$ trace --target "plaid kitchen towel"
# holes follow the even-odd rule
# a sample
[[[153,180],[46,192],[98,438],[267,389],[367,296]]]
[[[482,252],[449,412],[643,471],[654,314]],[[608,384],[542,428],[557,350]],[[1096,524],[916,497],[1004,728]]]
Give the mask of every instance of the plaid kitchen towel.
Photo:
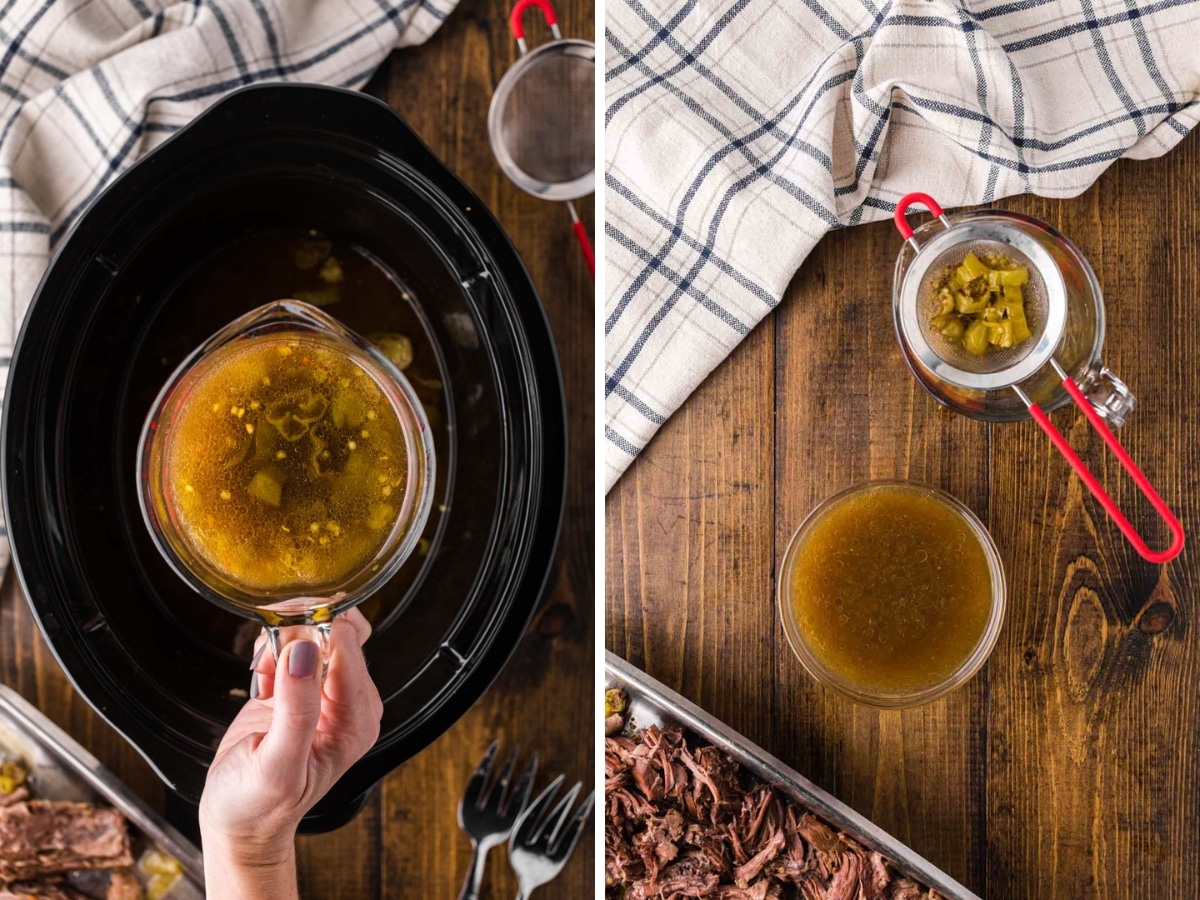
[[[1171,148],[1200,118],[1200,3],[1195,0],[626,0],[610,0],[606,26],[605,423],[606,489],[611,486],[661,425],[779,299],[792,276],[821,236],[831,229],[890,216],[899,197],[915,189],[930,193],[948,208],[1024,192],[1064,198],[1082,193],[1114,159],[1156,157]]]
[[[115,176],[223,95],[241,86],[262,81],[303,81],[359,88],[394,47],[423,43],[439,26],[458,0],[48,0],[6,0],[0,8],[0,400],[21,320],[50,256],[78,216]],[[0,521],[0,572],[8,565],[9,547]]]

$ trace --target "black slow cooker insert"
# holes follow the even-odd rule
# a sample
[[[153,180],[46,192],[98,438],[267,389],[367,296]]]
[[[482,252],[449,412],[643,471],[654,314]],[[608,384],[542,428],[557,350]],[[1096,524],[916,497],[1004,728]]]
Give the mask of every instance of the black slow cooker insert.
[[[121,176],[87,211],[57,252],[29,309],[11,368],[4,410],[3,458],[4,500],[17,571],[45,637],[77,688],[148,760],[181,798],[197,801],[215,746],[245,699],[248,678],[246,649],[255,629],[189,593],[156,553],[138,512],[134,461],[138,431],[157,389],[182,358],[222,324],[272,297],[271,263],[242,275],[213,271],[247,255],[237,248],[312,231],[368,262],[377,284],[371,302],[357,302],[351,284],[327,311],[362,333],[421,328],[435,359],[425,361],[426,390],[436,393],[439,494],[422,553],[368,603],[377,630],[367,647],[371,671],[386,703],[381,739],[305,820],[308,831],[335,827],[353,815],[376,780],[432,742],[475,701],[508,660],[542,595],[554,557],[563,506],[566,452],[562,383],[551,334],[530,279],[497,222],[388,107],[362,94],[315,86],[271,85],[247,88],[229,96]]]

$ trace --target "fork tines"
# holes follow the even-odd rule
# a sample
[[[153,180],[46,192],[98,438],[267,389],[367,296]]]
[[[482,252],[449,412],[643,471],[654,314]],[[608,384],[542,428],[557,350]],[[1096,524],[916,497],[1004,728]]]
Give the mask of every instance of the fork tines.
[[[498,816],[515,818],[523,808],[531,789],[538,765],[538,755],[535,751],[531,756],[529,763],[514,788],[509,790],[519,753],[519,748],[515,748],[507,759],[498,777],[493,779],[494,764],[499,744],[499,740],[493,740],[480,762],[474,770],[464,792],[460,805],[460,825],[463,809],[473,808],[477,810],[492,809]]]
[[[594,801],[594,791],[589,793],[572,815],[571,811],[583,785],[578,782],[546,813],[564,781],[564,776],[558,775],[528,807],[515,826],[511,840],[513,844],[538,851],[552,860],[564,860],[570,855],[582,832],[583,826],[590,814]]]

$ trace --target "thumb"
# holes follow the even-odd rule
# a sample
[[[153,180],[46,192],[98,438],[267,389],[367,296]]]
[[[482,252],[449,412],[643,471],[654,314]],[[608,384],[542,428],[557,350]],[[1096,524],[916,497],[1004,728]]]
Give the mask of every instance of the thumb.
[[[259,747],[268,771],[285,771],[303,766],[307,761],[321,713],[322,691],[320,680],[320,652],[316,643],[306,640],[297,640],[286,644],[275,671],[273,711],[269,728]]]

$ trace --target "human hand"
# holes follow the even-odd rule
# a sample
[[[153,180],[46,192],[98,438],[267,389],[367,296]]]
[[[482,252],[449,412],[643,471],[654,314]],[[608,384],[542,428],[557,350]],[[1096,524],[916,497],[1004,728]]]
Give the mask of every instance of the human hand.
[[[257,642],[254,673],[257,688],[223,737],[209,771],[200,805],[200,822],[209,895],[239,900],[262,897],[274,900],[295,896],[294,835],[301,818],[378,739],[383,703],[368,673],[361,647],[371,633],[370,625],[358,610],[351,610],[332,622],[329,665],[323,686],[320,681],[320,649],[314,642],[301,638],[303,630],[283,629],[279,665],[266,647],[265,633]]]

